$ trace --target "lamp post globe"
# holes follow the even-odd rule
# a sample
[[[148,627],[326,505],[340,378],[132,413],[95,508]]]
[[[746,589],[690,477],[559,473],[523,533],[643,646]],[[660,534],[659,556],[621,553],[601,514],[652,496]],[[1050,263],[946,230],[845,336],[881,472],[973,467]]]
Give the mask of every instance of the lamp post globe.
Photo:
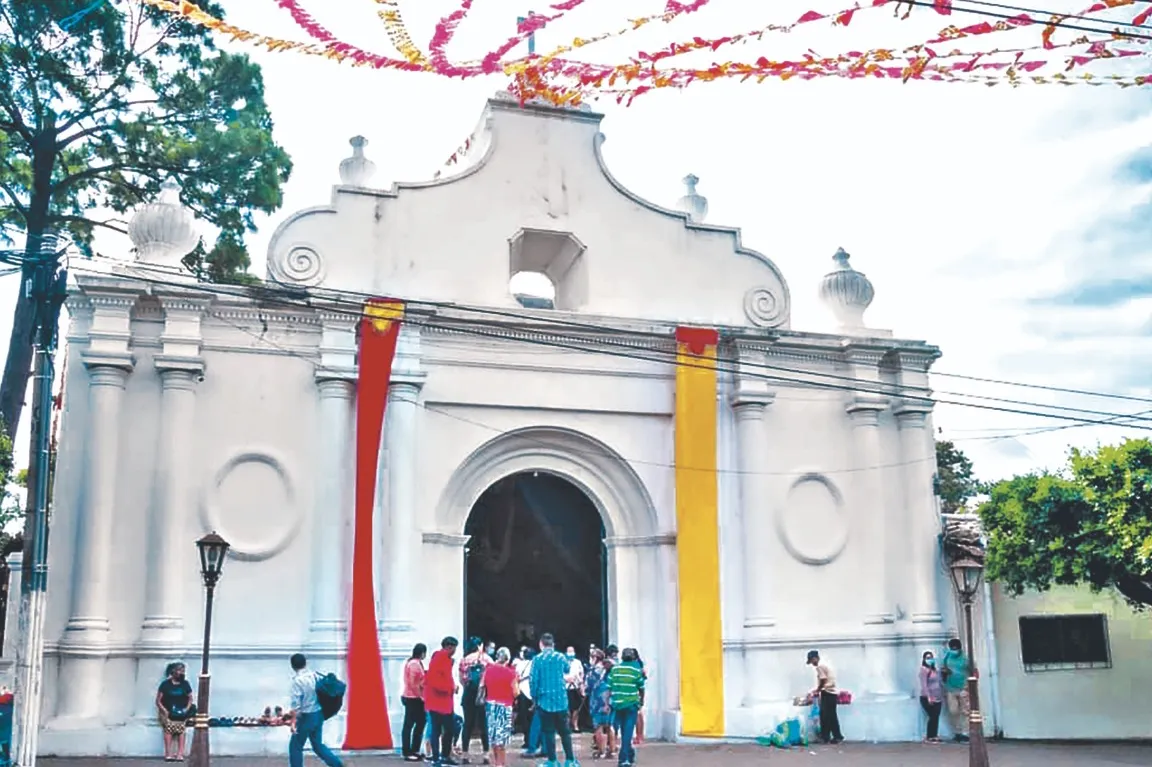
[[[209,767],[210,759],[209,720],[210,680],[209,674],[210,642],[215,588],[220,578],[227,553],[230,547],[225,539],[213,531],[196,541],[205,591],[205,611],[201,670],[198,681],[197,710],[193,720],[194,731],[189,756],[189,767]]]
[[[982,582],[984,569],[983,563],[971,558],[962,558],[953,561],[950,568],[955,588],[962,601],[966,603],[973,601],[979,591]]]
[[[206,588],[213,588],[218,581],[221,574],[226,554],[230,547],[227,541],[215,532],[211,532],[195,542],[199,552],[203,582]]]
[[[950,570],[954,585],[963,607],[964,630],[966,637],[965,645],[968,655],[969,674],[967,681],[967,689],[969,700],[969,767],[989,767],[989,760],[984,736],[983,719],[980,707],[978,684],[978,670],[975,662],[973,620],[973,604],[981,586],[984,570],[983,562],[969,557],[961,557],[951,561]]]

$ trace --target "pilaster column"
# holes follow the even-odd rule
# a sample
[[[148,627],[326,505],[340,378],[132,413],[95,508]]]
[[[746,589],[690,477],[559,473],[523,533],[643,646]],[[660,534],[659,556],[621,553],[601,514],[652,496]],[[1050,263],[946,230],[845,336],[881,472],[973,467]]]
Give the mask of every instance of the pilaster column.
[[[343,645],[347,629],[344,588],[351,569],[339,563],[349,562],[352,515],[351,475],[355,380],[356,370],[321,369],[316,372],[319,401],[319,425],[316,497],[313,515],[313,552],[311,613],[308,646],[313,649],[337,649]]]
[[[85,496],[86,502],[77,518],[77,536],[74,562],[71,607],[63,641],[65,645],[84,646],[105,643],[109,628],[108,605],[111,594],[109,578],[112,553],[112,526],[115,509],[122,400],[127,379],[133,363],[125,359],[112,364],[101,357],[85,361],[90,381],[90,413]]]
[[[743,526],[745,593],[745,606],[744,633],[746,638],[753,639],[763,638],[776,623],[772,614],[771,585],[764,566],[766,543],[776,536],[771,522],[772,512],[765,474],[769,459],[767,437],[764,427],[764,415],[775,395],[769,394],[736,394],[732,400],[736,421],[741,517]]]
[[[131,339],[131,312],[138,294],[110,287],[106,292],[92,288],[85,290],[92,312],[86,335],[87,347],[79,356],[89,376],[83,471],[85,480],[75,517],[75,536],[73,550],[61,549],[65,556],[72,554],[69,615],[60,644],[60,678],[68,680],[69,695],[59,696],[57,715],[63,719],[86,719],[99,715],[109,631],[109,605],[112,598],[113,526],[116,509],[122,407],[127,379],[136,362],[128,347]]]
[[[932,478],[935,467],[934,455],[930,453],[931,437],[927,429],[927,417],[931,410],[929,406],[905,402],[895,411],[900,431],[902,471],[904,480],[908,550],[911,565],[909,569],[911,592],[910,612],[913,623],[938,624],[943,621],[938,599],[937,580],[939,569],[937,538],[939,527]]]
[[[415,564],[420,542],[416,532],[416,459],[420,392],[426,377],[421,372],[394,373],[389,389],[389,400],[386,417],[386,437],[388,453],[387,485],[390,534],[387,547],[387,577],[384,590],[384,610],[382,626],[393,642],[405,642],[396,634],[412,631],[414,617],[413,598],[417,583]]]
[[[189,467],[192,459],[195,428],[195,408],[196,386],[203,376],[204,362],[197,358],[168,358],[158,355],[155,359],[155,366],[161,380],[160,424],[152,508],[149,517],[149,538],[148,567],[145,582],[145,616],[142,624],[140,643],[146,645],[177,645],[182,641],[184,628],[184,601],[183,594],[185,550],[190,548],[184,537],[193,506]]]
[[[187,524],[194,507],[194,489],[189,479],[194,450],[196,388],[204,375],[205,365],[200,353],[202,343],[201,320],[210,303],[202,294],[178,290],[158,293],[157,297],[164,311],[164,329],[160,337],[161,349],[152,359],[161,383],[159,429],[151,510],[149,516],[149,546],[145,579],[145,607],[140,639],[141,645],[174,646],[183,641],[185,603],[182,586],[191,548],[186,538]]]
[[[889,592],[886,563],[887,555],[887,524],[880,465],[884,464],[878,415],[887,407],[885,401],[877,397],[857,396],[846,409],[853,426],[855,446],[856,492],[854,529],[861,543],[860,576],[865,582],[865,623],[871,625],[885,625],[894,623],[895,618]]]

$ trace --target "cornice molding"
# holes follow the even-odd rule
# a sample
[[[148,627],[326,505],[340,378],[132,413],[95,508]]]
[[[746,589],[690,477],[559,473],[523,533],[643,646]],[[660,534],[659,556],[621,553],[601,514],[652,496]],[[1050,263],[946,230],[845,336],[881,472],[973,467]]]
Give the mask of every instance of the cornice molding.
[[[805,650],[815,647],[824,648],[835,648],[868,646],[875,647],[897,647],[907,645],[943,646],[947,640],[954,637],[956,633],[943,630],[903,632],[889,631],[870,633],[848,632],[818,635],[802,634],[781,634],[777,631],[773,635],[760,638],[734,638],[723,642],[724,649]]]
[[[426,544],[441,545],[453,548],[462,548],[467,545],[471,537],[470,535],[464,535],[435,531],[427,531],[422,533],[422,541]]]
[[[644,548],[666,546],[674,546],[676,542],[676,533],[668,532],[659,534],[643,536],[612,536],[604,539],[604,545],[608,548]]]
[[[120,659],[141,658],[162,658],[166,659],[199,657],[202,648],[198,644],[184,643],[157,645],[141,643],[106,643],[83,646],[69,646],[55,642],[45,644],[45,655],[52,657],[76,657]],[[245,660],[281,660],[300,650],[300,643],[212,643],[212,657]],[[329,647],[308,648],[309,657],[340,659],[347,655],[343,647]],[[401,650],[391,651],[381,647],[381,655],[385,658],[406,658],[409,653]]]

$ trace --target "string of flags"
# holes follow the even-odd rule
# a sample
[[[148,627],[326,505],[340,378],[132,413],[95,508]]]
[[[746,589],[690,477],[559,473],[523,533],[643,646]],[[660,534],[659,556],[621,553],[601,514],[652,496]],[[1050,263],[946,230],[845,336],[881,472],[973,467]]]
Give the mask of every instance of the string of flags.
[[[402,0],[373,0],[393,54],[367,50],[343,40],[316,20],[299,0],[276,0],[308,38],[308,42],[278,38],[230,25],[189,0],[144,0],[148,5],[214,31],[222,36],[275,52],[293,52],[357,66],[429,73],[455,78],[502,75],[510,78],[509,90],[523,101],[541,99],[559,105],[574,105],[591,98],[610,97],[627,105],[645,93],[668,88],[681,89],[704,82],[728,81],[805,80],[825,78],[974,83],[987,85],[1078,84],[1132,87],[1152,84],[1152,74],[1086,71],[1093,63],[1146,56],[1151,35],[1137,33],[1152,17],[1152,4],[1128,0],[1097,0],[1079,12],[1053,15],[1042,11],[1022,11],[962,26],[950,24],[923,43],[901,48],[877,48],[822,55],[810,50],[796,58],[775,61],[764,56],[749,61],[729,60],[702,67],[677,66],[685,55],[698,52],[717,54],[735,46],[761,41],[768,35],[795,33],[807,25],[845,28],[863,14],[889,7],[897,20],[908,18],[916,7],[930,5],[902,0],[862,0],[836,10],[810,10],[789,23],[770,23],[754,29],[713,38],[694,36],[651,51],[639,51],[622,63],[593,63],[569,57],[607,39],[623,37],[652,24],[665,23],[703,11],[712,0],[667,1],[662,12],[631,20],[619,28],[588,37],[577,37],[541,55],[531,51],[517,58],[510,55],[550,25],[584,4],[586,0],[558,0],[542,11],[519,19],[514,33],[478,60],[453,61],[446,52],[460,24],[464,22],[475,0],[461,0],[456,10],[441,19],[424,49],[414,43],[401,11]],[[1034,45],[972,51],[971,44],[990,35],[1029,28],[1039,29],[1039,40]],[[926,12],[950,17],[955,9],[950,0],[933,0]],[[1056,34],[1064,27],[1076,28],[1077,36],[1059,41]],[[1119,21],[1114,12],[1128,7],[1131,17]],[[1081,26],[1088,21],[1098,25],[1089,32]]]

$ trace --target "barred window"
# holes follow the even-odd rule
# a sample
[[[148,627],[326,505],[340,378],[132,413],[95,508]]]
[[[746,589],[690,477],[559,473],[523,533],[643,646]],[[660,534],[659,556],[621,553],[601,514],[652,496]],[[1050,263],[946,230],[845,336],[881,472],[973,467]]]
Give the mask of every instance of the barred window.
[[[1033,672],[1040,671],[1095,668],[1111,668],[1106,616],[1099,614],[1082,615],[1064,615],[1024,616],[1019,618],[1021,652],[1025,671]]]

